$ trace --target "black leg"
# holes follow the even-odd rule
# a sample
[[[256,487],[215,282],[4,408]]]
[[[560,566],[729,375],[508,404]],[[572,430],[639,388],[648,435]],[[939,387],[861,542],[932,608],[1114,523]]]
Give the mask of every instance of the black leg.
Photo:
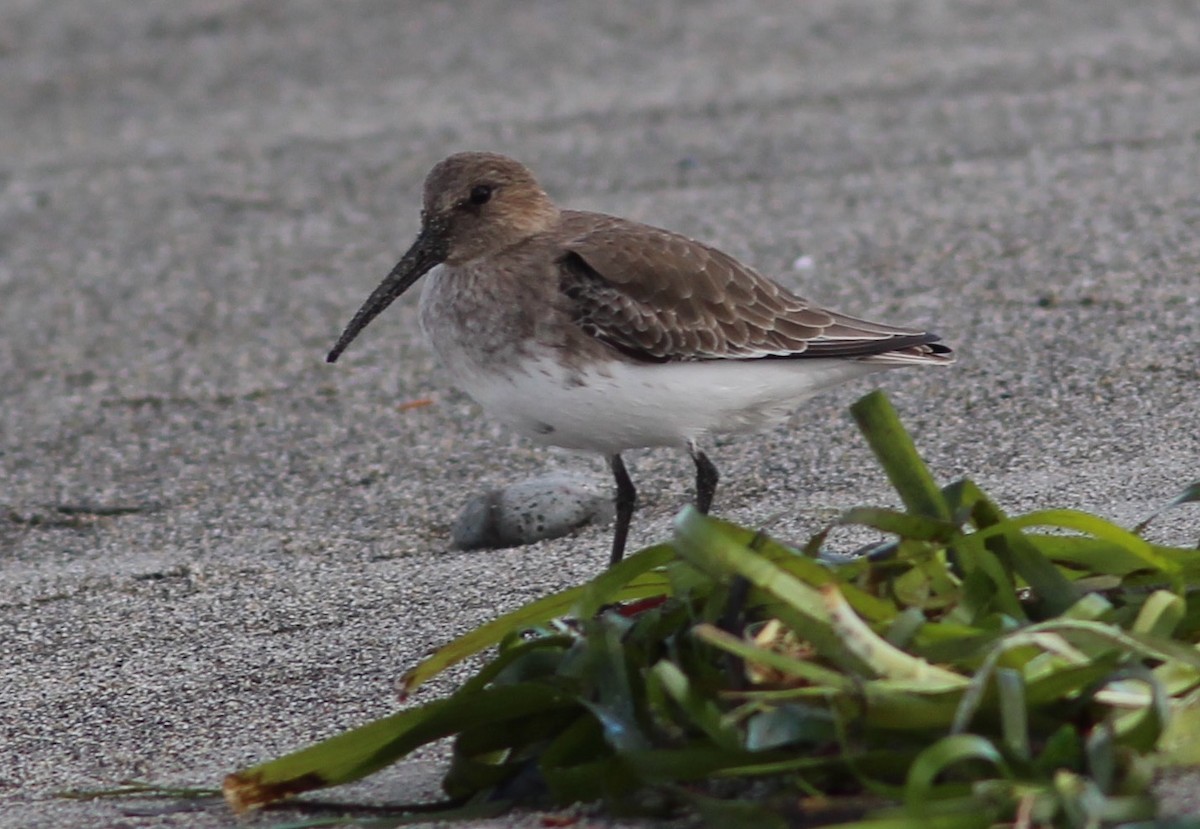
[[[696,508],[703,513],[708,513],[713,500],[719,479],[719,472],[704,452],[699,449],[694,442],[688,442],[688,448],[696,467]]]
[[[614,454],[609,457],[610,467],[614,475],[617,490],[615,503],[616,507],[616,519],[610,565],[614,565],[622,559],[636,499],[636,490],[620,455]]]

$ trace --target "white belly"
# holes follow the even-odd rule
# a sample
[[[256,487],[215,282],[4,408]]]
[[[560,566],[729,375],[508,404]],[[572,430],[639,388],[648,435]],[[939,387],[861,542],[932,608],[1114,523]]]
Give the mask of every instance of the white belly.
[[[883,366],[840,360],[799,360],[715,361],[685,363],[635,364],[614,361],[585,370],[568,369],[546,356],[510,372],[496,373],[479,370],[453,371],[455,382],[492,416],[539,443],[609,454],[639,447],[682,446],[709,433],[756,431],[787,419],[804,398],[841,382],[881,370]]]

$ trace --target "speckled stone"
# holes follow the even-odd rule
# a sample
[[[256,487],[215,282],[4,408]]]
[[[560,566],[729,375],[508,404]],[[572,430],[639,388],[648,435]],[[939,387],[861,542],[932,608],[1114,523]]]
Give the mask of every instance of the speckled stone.
[[[458,515],[451,530],[453,546],[458,549],[505,548],[563,536],[587,524],[609,522],[614,516],[613,493],[594,479],[576,474],[555,472],[479,494],[470,499]]]

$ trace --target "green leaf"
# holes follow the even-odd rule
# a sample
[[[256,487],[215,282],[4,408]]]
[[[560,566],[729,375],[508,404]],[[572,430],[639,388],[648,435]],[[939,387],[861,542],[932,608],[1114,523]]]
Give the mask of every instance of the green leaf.
[[[968,683],[967,678],[956,672],[937,666],[894,646],[870,629],[848,604],[834,585],[826,585],[821,591],[834,632],[845,646],[846,651],[855,655],[877,675],[889,679],[916,680],[932,691],[965,688]]]
[[[1173,593],[1163,590],[1158,590],[1151,594],[1143,604],[1132,627],[1133,632],[1163,637],[1170,637],[1184,617],[1186,606],[1184,599]]]
[[[969,760],[980,760],[992,765],[1005,778],[1012,777],[1002,755],[989,740],[977,735],[959,734],[943,738],[919,753],[911,768],[905,786],[904,801],[910,812],[920,814],[928,808],[936,779],[954,765]]]
[[[951,514],[942,494],[908,434],[902,426],[894,409],[883,392],[876,390],[857,401],[851,408],[851,412],[860,430],[907,509],[912,513],[946,521],[951,520]]]
[[[831,713],[822,709],[806,705],[786,704],[778,707],[769,707],[748,717],[745,722],[745,748],[755,752],[787,746],[817,746],[829,743],[835,735]]]
[[[1145,693],[1146,703],[1132,710],[1120,710],[1113,721],[1115,741],[1124,746],[1131,747],[1140,752],[1149,752],[1156,746],[1171,716],[1171,710],[1166,693],[1151,672],[1140,666],[1131,666],[1112,676],[1105,690],[1111,692],[1128,691],[1127,686],[1132,682],[1141,686]],[[1101,785],[1106,792],[1112,792],[1112,785]],[[1102,694],[1098,693],[1094,699],[1102,700]]]
[[[675,520],[675,543],[677,552],[684,558],[706,572],[725,578],[739,574],[753,585],[771,594],[782,602],[773,611],[794,630],[801,631],[821,654],[841,664],[845,663],[864,669],[862,662],[847,652],[832,628],[828,613],[819,591],[801,581],[729,536],[719,523],[691,507],[686,507]]]
[[[711,516],[704,516],[704,521],[713,531],[719,533],[731,545],[752,549],[756,557],[776,566],[780,570],[795,577],[810,587],[817,588],[830,583],[839,584],[848,602],[862,615],[873,622],[889,620],[898,612],[893,604],[851,584],[845,582],[843,574],[851,570],[855,564],[832,567],[823,562],[808,557],[800,552],[758,532],[752,531]],[[676,520],[684,518],[682,513]]]
[[[1019,671],[1009,668],[998,668],[995,675],[998,694],[1004,744],[1012,757],[1019,761],[1028,762],[1033,758],[1029,734],[1029,719],[1023,674]]]
[[[580,697],[580,703],[588,708],[601,726],[607,743],[619,752],[648,748],[651,742],[643,733],[637,717],[637,701],[639,696],[634,689],[635,680],[630,674],[620,632],[614,625],[596,621],[588,624],[586,630],[587,636],[578,652],[578,665],[571,671],[589,691]],[[641,676],[635,679],[640,684]]]
[[[692,724],[704,731],[713,744],[722,749],[731,750],[739,748],[739,740],[737,734],[723,718],[722,713],[715,700],[698,691],[683,672],[672,662],[661,660],[651,668],[650,675],[684,711]]]
[[[1180,564],[1156,551],[1152,546],[1134,534],[1098,517],[1076,510],[1064,509],[1041,510],[1009,519],[979,531],[978,537],[990,537],[1029,527],[1052,527],[1075,530],[1121,546],[1124,550],[1140,559],[1144,567],[1152,568],[1170,576],[1179,575],[1183,569]]]
[[[1200,502],[1200,481],[1196,481],[1185,488],[1182,492],[1166,505],[1153,513],[1134,528],[1133,532],[1140,535],[1154,519],[1167,510],[1183,504]]]
[[[813,772],[845,765],[837,758],[799,755],[794,751],[771,751],[753,752],[742,750],[716,748],[708,744],[694,744],[690,747],[682,749],[654,749],[623,754],[621,759],[647,783],[687,782],[714,777],[746,777],[763,776],[793,771]]]
[[[587,584],[555,593],[519,608],[460,636],[443,646],[404,674],[400,683],[400,694],[402,698],[444,670],[500,642],[510,635],[563,616],[576,607],[582,608],[667,594],[670,590],[666,575],[649,570],[674,557],[668,545],[658,545],[634,554]]]
[[[853,691],[858,685],[855,681],[841,673],[811,661],[797,659],[777,651],[759,647],[708,624],[700,624],[692,628],[692,635],[705,642],[737,656],[748,663],[762,665],[776,669],[797,680],[804,680],[816,686],[828,687],[845,692]]]
[[[917,514],[905,513],[883,508],[857,507],[844,512],[838,520],[838,524],[864,526],[900,536],[905,539],[946,542],[953,538],[960,532],[960,528],[954,523]]]
[[[471,728],[540,711],[577,705],[572,695],[544,685],[525,684],[463,693],[380,719],[275,760],[227,775],[223,787],[226,799],[237,812],[258,807],[303,792],[357,780],[395,762],[419,746]]]
[[[1065,619],[1052,619],[1024,629],[1026,633],[1054,632],[1068,638],[1074,644],[1093,647],[1098,650],[1113,647],[1157,659],[1174,659],[1193,667],[1200,667],[1200,649],[1165,638],[1132,631],[1123,631],[1118,627],[1097,622],[1090,622]]]
[[[676,555],[670,544],[658,544],[626,557],[606,570],[586,584],[571,610],[572,616],[585,619],[595,615],[603,606],[631,600],[669,594],[669,582],[665,574],[651,572],[675,559]]]
[[[1158,759],[1163,766],[1184,766],[1193,767],[1200,766],[1200,741],[1197,737],[1200,733],[1200,691],[1194,691],[1173,705],[1171,715],[1161,736],[1159,745],[1161,753]]]
[[[230,774],[224,780],[223,789],[227,801],[237,813],[256,808],[299,793],[360,778],[389,764],[408,750],[407,738],[450,704],[450,700],[439,700],[368,724],[267,763]]]
[[[1006,531],[983,541],[984,546],[1004,564],[1006,570],[1013,572],[1032,588],[1045,616],[1060,613],[1078,599],[1080,593],[1040,550],[1019,531]],[[945,489],[946,498],[956,511],[968,514],[975,527],[980,530],[1005,524],[1009,517],[973,482],[964,478]],[[965,559],[971,549],[977,550],[981,537],[975,534],[956,544],[962,548],[964,570],[969,567],[969,560]],[[1005,611],[1016,618],[1024,618],[1024,609],[1017,614],[1010,608]]]

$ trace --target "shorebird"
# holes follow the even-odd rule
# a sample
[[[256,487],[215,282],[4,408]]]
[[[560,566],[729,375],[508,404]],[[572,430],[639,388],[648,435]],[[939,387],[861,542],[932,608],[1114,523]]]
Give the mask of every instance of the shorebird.
[[[356,313],[326,358],[331,364],[375,317],[426,273],[419,309],[421,325],[449,377],[492,415],[536,442],[605,455],[616,483],[616,516],[610,564],[622,559],[637,493],[620,453],[639,447],[668,446],[686,448],[695,464],[696,508],[709,511],[719,474],[700,444],[711,433],[756,431],[786,420],[800,401],[826,388],[895,366],[950,364],[954,355],[933,333],[866,321],[821,308],[716,249],[676,233],[608,215],[559,209],[524,165],[500,154],[468,152],[452,155],[434,166],[425,180],[420,233],[406,253]]]

